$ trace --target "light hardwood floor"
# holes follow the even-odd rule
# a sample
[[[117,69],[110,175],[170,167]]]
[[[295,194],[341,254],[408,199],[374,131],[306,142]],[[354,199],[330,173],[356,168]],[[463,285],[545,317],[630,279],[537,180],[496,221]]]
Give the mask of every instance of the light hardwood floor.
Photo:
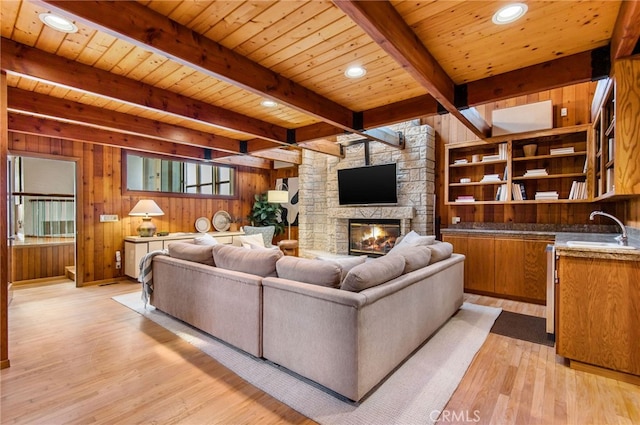
[[[111,296],[139,290],[138,284],[122,283],[98,287],[75,288],[72,283],[17,289],[9,309],[11,367],[0,372],[1,384],[0,422],[34,424],[138,423],[227,424],[314,423],[241,379],[207,356],[163,328],[112,300]],[[587,424],[640,423],[640,387],[570,369],[555,354],[553,348],[490,334],[441,417],[440,423],[547,424]],[[545,307],[468,294],[467,301],[500,307],[507,310],[543,316]]]

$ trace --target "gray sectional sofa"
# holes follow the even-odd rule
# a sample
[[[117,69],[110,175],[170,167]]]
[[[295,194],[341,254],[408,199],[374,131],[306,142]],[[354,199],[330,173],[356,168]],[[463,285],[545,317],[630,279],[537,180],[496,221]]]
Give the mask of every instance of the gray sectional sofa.
[[[248,249],[226,245],[206,247],[181,242],[170,245],[168,256],[153,257],[153,290],[149,301],[157,308],[255,356],[265,358],[352,400],[360,400],[379,383],[455,313],[463,302],[463,268],[464,256],[451,253],[451,244],[437,243],[426,246],[406,246],[378,259],[350,258],[309,259],[283,256],[279,251],[263,249]]]

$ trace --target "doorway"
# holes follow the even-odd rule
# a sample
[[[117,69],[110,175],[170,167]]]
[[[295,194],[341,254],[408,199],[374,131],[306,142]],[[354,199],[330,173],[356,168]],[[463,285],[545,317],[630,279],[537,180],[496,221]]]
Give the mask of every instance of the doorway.
[[[9,177],[8,231],[10,238],[10,249],[9,282],[12,288],[23,284],[40,283],[50,283],[67,279],[75,280],[76,252],[76,161],[27,156],[8,155]]]

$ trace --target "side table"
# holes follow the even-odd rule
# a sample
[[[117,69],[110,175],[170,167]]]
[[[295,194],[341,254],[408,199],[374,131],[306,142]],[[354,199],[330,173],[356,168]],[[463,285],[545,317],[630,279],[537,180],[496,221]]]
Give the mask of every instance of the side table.
[[[298,241],[296,240],[282,240],[278,242],[278,247],[282,250],[285,255],[293,256],[297,256]]]

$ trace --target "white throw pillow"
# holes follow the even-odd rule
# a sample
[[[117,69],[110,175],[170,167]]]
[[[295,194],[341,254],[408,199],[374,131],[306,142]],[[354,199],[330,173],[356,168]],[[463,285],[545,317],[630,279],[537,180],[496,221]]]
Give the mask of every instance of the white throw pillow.
[[[421,236],[416,232],[412,230],[406,235],[400,239],[388,253],[397,252],[397,248],[398,249],[405,246],[423,246],[430,245],[435,243],[435,235],[425,236]]]
[[[254,234],[252,235],[244,235],[238,237],[243,247],[248,249],[259,248],[265,248],[263,236],[260,234]]]
[[[194,244],[199,245],[211,245],[209,246],[217,245],[218,241],[212,236],[208,234],[203,234],[205,235],[199,236],[194,238]]]

